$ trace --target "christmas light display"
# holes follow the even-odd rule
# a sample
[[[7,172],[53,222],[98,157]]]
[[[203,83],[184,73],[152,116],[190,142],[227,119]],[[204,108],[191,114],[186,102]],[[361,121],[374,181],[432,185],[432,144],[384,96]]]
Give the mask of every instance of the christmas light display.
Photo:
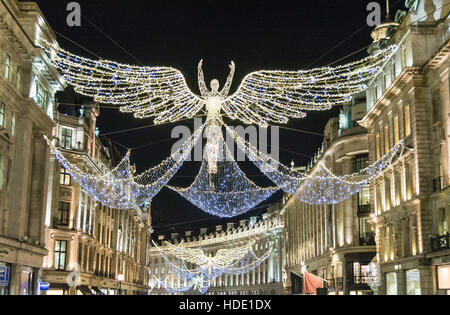
[[[175,191],[205,212],[220,217],[233,217],[245,213],[268,198],[280,188],[276,187],[262,188],[247,178],[234,159],[223,138],[222,129],[214,124],[217,135],[214,139],[218,144],[212,144],[213,149],[219,147],[219,152],[213,151],[214,158],[212,163],[210,156],[211,152],[206,147],[203,161],[199,172],[191,186],[184,188],[169,186],[168,187]],[[216,166],[214,172],[210,172],[210,168],[211,164]]]
[[[359,191],[361,187],[366,185],[383,171],[386,167],[390,165],[393,159],[400,151],[403,147],[403,141],[401,141],[391,149],[388,153],[371,165],[356,173],[340,176],[335,175],[320,161],[310,174],[305,174],[299,173],[273,159],[273,158],[259,151],[248,142],[227,126],[225,126],[226,130],[236,142],[238,146],[261,171],[273,182],[281,189],[290,194],[294,195],[301,201],[312,205],[319,204],[336,204],[348,198]]]
[[[271,249],[267,251],[263,256],[257,257],[252,248],[256,242],[253,241],[244,246],[230,249],[221,249],[212,257],[206,255],[202,249],[183,246],[183,242],[177,246],[165,241],[164,248],[160,248],[153,241],[153,243],[165,261],[167,266],[169,275],[163,281],[158,279],[159,283],[170,293],[176,294],[185,292],[191,289],[196,289],[202,294],[206,293],[213,281],[224,274],[237,275],[248,273],[257,267],[271,255]]]
[[[190,153],[194,145],[202,135],[205,124],[195,131],[193,135],[186,141],[182,145],[179,149],[168,158],[158,165],[146,171],[139,175],[136,175],[133,167],[130,162],[130,152],[128,152],[122,161],[111,171],[105,174],[93,174],[91,170],[86,172],[70,162],[65,158],[61,151],[56,148],[46,136],[44,137],[58,161],[69,173],[72,179],[78,183],[83,190],[95,200],[106,206],[117,209],[132,209],[144,204],[154,197],[167,183],[179,169]]]
[[[305,111],[327,110],[333,106],[349,102],[352,96],[367,89],[366,83],[379,71],[382,64],[395,50],[394,46],[390,47],[358,61],[335,67],[326,67],[296,71],[258,71],[248,74],[241,83],[235,94],[228,96],[234,73],[234,63],[230,64],[231,71],[224,88],[219,92],[219,81],[215,79],[211,81],[211,91],[208,90],[204,81],[201,61],[198,66],[201,97],[190,91],[181,72],[171,67],[141,67],[123,64],[102,59],[93,60],[75,55],[43,40],[42,45],[48,52],[52,63],[62,74],[65,79],[78,93],[92,97],[100,103],[120,105],[121,111],[133,113],[138,118],[154,117],[155,123],[173,122],[193,117],[205,107],[208,113],[214,111],[216,117],[223,110],[224,114],[233,119],[237,119],[247,124],[256,124],[265,127],[272,123],[287,123],[289,118],[300,118],[305,116]]]

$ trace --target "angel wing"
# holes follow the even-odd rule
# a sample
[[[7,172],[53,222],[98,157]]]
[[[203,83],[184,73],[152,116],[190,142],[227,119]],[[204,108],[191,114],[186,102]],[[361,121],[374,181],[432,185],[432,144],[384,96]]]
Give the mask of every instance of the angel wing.
[[[122,64],[106,60],[93,60],[75,55],[62,49],[56,45],[43,41],[42,45],[49,54],[52,64],[61,72],[67,83],[73,86],[76,92],[93,98],[97,102],[116,105],[120,105],[120,111],[134,113],[134,117],[141,118],[154,117],[155,124],[171,122],[194,117],[204,105],[204,100],[190,91],[181,72],[171,67],[141,67]]]
[[[351,96],[367,90],[367,81],[376,75],[384,61],[393,53],[394,47],[389,48],[359,61],[340,66],[296,71],[259,71],[248,74],[243,80],[236,93],[226,98],[222,104],[222,108],[230,119],[238,119],[247,124],[257,124],[265,127],[272,123],[287,123],[290,118],[302,118],[306,116],[305,111],[329,110],[333,105],[338,105],[351,101]]]

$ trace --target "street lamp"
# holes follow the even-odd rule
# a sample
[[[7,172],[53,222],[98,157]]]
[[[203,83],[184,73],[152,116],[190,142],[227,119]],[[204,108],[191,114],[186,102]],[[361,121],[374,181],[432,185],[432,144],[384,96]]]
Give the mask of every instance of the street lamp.
[[[119,274],[117,278],[119,282],[119,295],[121,295],[121,286],[123,279],[124,281],[124,276],[123,274]]]

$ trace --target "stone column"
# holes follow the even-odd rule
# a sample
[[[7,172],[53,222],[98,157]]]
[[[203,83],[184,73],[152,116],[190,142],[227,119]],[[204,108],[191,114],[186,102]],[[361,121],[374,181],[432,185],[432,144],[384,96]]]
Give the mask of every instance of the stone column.
[[[21,294],[20,289],[21,281],[21,277],[23,265],[21,264],[14,264],[11,266],[10,277],[10,295],[19,295]]]
[[[20,239],[27,233],[28,221],[27,211],[29,196],[29,191],[30,175],[32,167],[31,157],[32,155],[32,129],[33,123],[28,115],[18,115],[16,123],[16,138],[21,140],[16,143],[16,152],[11,170],[11,174],[17,174],[17,176],[12,176],[11,181],[11,188],[10,200],[15,202],[10,202],[9,221],[7,235],[13,238]]]
[[[400,295],[406,295],[406,276],[405,271],[401,270],[397,270],[399,271],[396,271],[397,277],[397,294]]]
[[[31,174],[30,197],[28,212],[28,225],[27,230],[31,240],[38,241],[42,243],[44,242],[44,234],[45,206],[46,196],[45,192],[47,185],[48,166],[49,156],[49,151],[44,142],[41,132],[38,131],[34,133],[31,169]]]

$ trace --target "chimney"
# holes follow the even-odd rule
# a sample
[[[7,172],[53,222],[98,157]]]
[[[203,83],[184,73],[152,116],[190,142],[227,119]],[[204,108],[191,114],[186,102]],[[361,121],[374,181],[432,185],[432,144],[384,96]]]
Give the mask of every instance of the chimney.
[[[222,225],[217,225],[216,228],[216,232],[221,232],[223,228]]]

